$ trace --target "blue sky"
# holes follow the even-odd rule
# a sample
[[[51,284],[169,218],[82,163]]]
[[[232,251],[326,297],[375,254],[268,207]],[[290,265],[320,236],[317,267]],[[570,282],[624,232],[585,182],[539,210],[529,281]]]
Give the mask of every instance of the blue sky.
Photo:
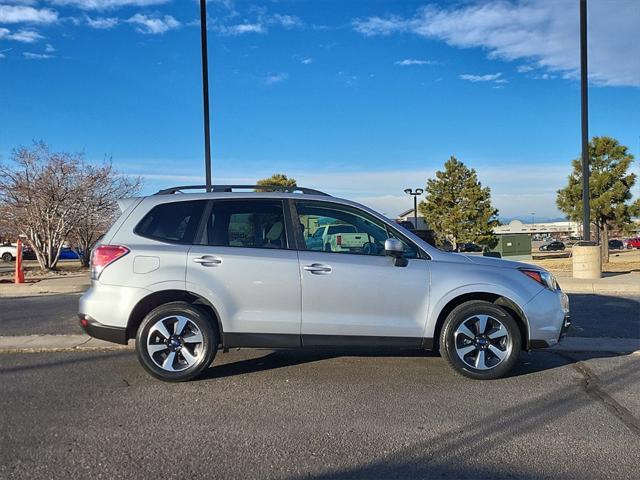
[[[572,159],[580,154],[577,0],[496,0],[447,2],[387,1],[209,1],[210,61],[214,183],[250,182],[275,172],[286,172],[303,185],[361,201],[393,216],[412,203],[402,192],[405,187],[422,187],[451,154],[478,170],[481,181],[492,188],[494,202],[503,216],[528,215],[556,217],[555,190],[563,185]],[[203,154],[198,6],[196,0],[0,0],[0,156],[8,160],[12,148],[42,138],[56,150],[84,151],[91,161],[110,156],[121,171],[145,177],[145,193],[178,183],[201,183]],[[640,0],[590,0],[591,135],[613,135],[640,155]]]

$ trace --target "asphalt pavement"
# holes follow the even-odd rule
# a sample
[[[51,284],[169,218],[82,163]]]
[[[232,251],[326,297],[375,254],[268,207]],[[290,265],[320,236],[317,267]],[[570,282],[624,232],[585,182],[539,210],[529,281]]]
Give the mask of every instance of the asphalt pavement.
[[[337,352],[242,350],[219,355],[201,380],[179,384],[162,383],[143,373],[132,351],[1,355],[2,444],[0,450],[0,478],[242,478],[323,479],[346,478],[377,478],[637,479],[640,426],[637,420],[640,377],[640,356],[593,358],[577,363],[568,357],[546,352],[524,355],[512,377],[496,381],[478,382],[454,374],[439,357],[422,353],[354,355]],[[609,372],[606,384],[599,380],[595,370]]]
[[[64,294],[60,295],[43,295],[27,297],[6,297],[0,299],[0,335],[71,334],[79,334],[83,333],[78,321],[78,300],[81,294]]]
[[[79,294],[61,294],[57,295],[7,298],[0,299],[0,335],[65,334],[77,334],[82,332],[77,319],[77,310]],[[573,327],[569,336],[590,337],[640,338],[640,296],[623,296],[588,294],[569,294]]]

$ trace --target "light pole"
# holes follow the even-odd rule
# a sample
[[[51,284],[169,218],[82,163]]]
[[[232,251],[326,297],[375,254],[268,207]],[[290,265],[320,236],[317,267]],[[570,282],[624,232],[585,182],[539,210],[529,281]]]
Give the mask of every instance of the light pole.
[[[533,229],[533,225],[535,224],[535,212],[532,212],[530,213],[532,217],[532,227]]]
[[[590,229],[589,178],[590,174],[589,169],[589,150],[588,127],[588,75],[587,60],[588,56],[587,51],[587,5],[586,0],[580,0],[580,54],[581,76],[581,113],[582,147],[582,183],[583,193],[582,197],[583,207],[583,240],[590,241]]]
[[[418,230],[417,211],[417,198],[418,196],[423,194],[424,190],[419,188],[415,190],[415,191],[409,188],[408,188],[403,191],[408,195],[412,195],[414,200],[414,226],[415,230]]]
[[[203,86],[204,128],[205,150],[205,165],[206,191],[210,192],[212,188],[211,173],[210,131],[209,106],[209,92],[208,69],[207,30],[206,15],[206,0],[200,0],[201,34],[202,75]]]

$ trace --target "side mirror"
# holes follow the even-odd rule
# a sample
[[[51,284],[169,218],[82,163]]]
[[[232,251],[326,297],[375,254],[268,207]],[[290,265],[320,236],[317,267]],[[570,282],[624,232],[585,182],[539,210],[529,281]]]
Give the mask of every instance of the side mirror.
[[[387,238],[384,245],[386,255],[392,257],[393,259],[394,266],[402,267],[406,267],[408,264],[408,260],[404,256],[404,250],[403,245],[401,241],[395,238]]]

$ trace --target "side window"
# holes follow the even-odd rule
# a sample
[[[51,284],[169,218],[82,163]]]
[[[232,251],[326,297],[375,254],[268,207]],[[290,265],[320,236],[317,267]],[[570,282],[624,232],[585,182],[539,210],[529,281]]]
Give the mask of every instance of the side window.
[[[384,242],[390,236],[385,224],[363,212],[350,208],[318,202],[307,202],[301,201],[296,203],[298,214],[298,220],[303,227],[303,234],[306,250],[342,253],[372,255],[384,255]],[[405,251],[408,258],[417,258],[417,252],[416,248],[408,245],[401,239],[405,245]],[[323,233],[318,235],[319,230]]]
[[[137,235],[151,239],[173,243],[188,244],[192,244],[206,203],[203,199],[197,201],[181,201],[162,204],[156,206],[149,211],[138,224],[134,230]]]
[[[210,218],[208,219],[206,232],[208,245],[215,246],[241,247],[248,248],[275,248],[282,249],[287,248],[287,241],[282,201],[258,200],[249,200],[247,201],[215,201]]]

